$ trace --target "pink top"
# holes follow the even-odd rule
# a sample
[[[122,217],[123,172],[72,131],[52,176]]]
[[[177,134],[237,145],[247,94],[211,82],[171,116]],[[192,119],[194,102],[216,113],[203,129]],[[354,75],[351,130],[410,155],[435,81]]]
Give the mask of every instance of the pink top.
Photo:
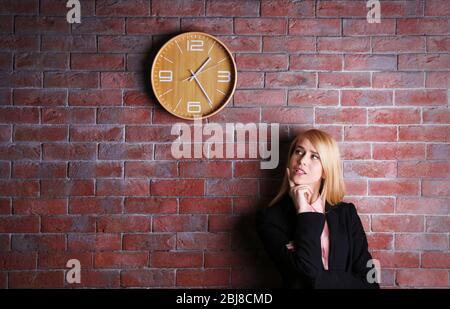
[[[325,269],[326,270],[328,270],[329,245],[329,231],[327,222],[325,219],[325,223],[321,236],[322,261]],[[310,209],[314,212],[317,212],[324,213],[324,207],[322,203],[321,197],[319,196],[315,202],[310,205],[312,209]]]

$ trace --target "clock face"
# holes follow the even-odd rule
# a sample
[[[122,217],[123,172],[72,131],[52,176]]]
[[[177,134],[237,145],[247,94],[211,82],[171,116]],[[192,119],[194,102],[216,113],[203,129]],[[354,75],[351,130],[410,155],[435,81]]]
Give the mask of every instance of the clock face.
[[[168,41],[157,54],[153,63],[151,74],[151,79],[153,90],[159,102],[167,111],[176,116],[184,119],[205,118],[213,115],[220,111],[230,100],[236,87],[237,75],[236,65],[231,53],[222,42],[210,35],[199,32],[189,32],[177,36]]]

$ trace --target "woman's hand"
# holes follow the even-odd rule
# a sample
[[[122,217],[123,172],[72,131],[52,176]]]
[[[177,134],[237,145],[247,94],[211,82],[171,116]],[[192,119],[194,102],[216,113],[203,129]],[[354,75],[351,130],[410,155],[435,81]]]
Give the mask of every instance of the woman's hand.
[[[287,247],[288,251],[292,252],[296,250],[296,249],[295,245],[293,241],[289,241],[288,245],[287,243],[286,245],[286,249]]]
[[[311,210],[310,202],[314,192],[313,192],[312,188],[308,185],[296,185],[291,178],[290,171],[287,167],[287,174],[290,187],[289,193],[294,203],[297,213],[307,212]]]

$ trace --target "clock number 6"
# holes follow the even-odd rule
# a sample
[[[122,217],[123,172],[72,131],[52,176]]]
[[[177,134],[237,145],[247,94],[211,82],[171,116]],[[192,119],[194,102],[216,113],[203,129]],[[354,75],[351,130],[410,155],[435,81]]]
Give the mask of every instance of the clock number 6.
[[[188,101],[187,104],[187,112],[190,113],[201,113],[201,106],[200,102],[190,101]]]

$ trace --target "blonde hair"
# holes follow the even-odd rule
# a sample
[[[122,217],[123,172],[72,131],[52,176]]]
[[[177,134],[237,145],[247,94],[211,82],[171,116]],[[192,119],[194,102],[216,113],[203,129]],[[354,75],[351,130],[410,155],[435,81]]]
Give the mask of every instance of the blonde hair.
[[[289,192],[289,183],[286,168],[289,167],[290,160],[296,147],[297,143],[307,139],[314,147],[319,154],[323,170],[323,177],[321,181],[320,189],[319,193],[322,201],[327,202],[332,205],[334,205],[342,201],[345,194],[345,187],[339,150],[337,143],[328,133],[317,129],[311,129],[299,134],[292,142],[289,149],[283,180],[279,191],[273,200],[269,203],[269,207],[273,205],[281,199],[285,193]]]

